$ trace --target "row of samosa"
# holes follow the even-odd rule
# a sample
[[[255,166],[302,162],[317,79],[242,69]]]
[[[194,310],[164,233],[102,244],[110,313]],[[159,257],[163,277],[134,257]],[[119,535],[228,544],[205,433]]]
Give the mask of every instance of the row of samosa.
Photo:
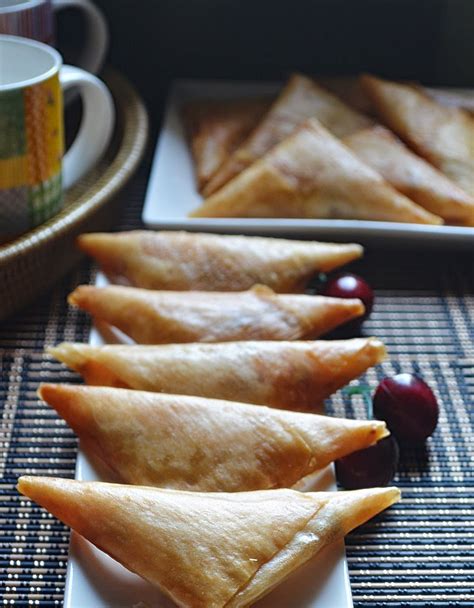
[[[275,288],[298,290],[314,274],[360,255],[360,247],[262,239],[142,232],[119,235],[88,235],[79,241],[117,277],[138,287],[109,286],[102,288],[83,286],[71,293],[70,302],[91,313],[98,322],[118,328],[139,344],[97,346],[65,343],[49,349],[50,354],[81,374],[90,386],[42,384],[38,394],[62,416],[79,437],[84,448],[109,478],[124,483],[83,482],[36,477],[21,477],[18,490],[30,497],[129,569],[153,583],[182,608],[231,608],[250,606],[327,545],[397,501],[400,493],[394,488],[332,493],[304,493],[291,489],[338,458],[373,444],[388,434],[385,422],[341,419],[314,414],[327,396],[385,357],[384,345],[374,337],[339,341],[297,341],[319,335],[364,312],[360,302],[296,294],[277,294],[267,286],[252,287],[252,277]],[[197,274],[201,291],[181,291],[191,287]],[[226,276],[232,289],[249,291],[222,292]]]
[[[412,84],[394,83],[366,75],[360,78],[358,92],[375,116],[369,116],[353,108],[328,90],[306,77],[295,73],[262,117],[263,101],[221,102],[221,113],[215,111],[216,101],[206,109],[202,101],[195,108],[192,103],[185,108],[195,162],[199,187],[205,198],[203,204],[190,215],[194,217],[248,217],[337,218],[435,224],[446,223],[474,226],[474,119],[464,109],[442,106]],[[203,150],[207,158],[213,157],[214,172],[203,171]],[[240,118],[242,106],[247,108],[246,121]],[[249,132],[249,120],[252,116],[254,129]],[[245,122],[245,128],[239,131],[236,125]]]

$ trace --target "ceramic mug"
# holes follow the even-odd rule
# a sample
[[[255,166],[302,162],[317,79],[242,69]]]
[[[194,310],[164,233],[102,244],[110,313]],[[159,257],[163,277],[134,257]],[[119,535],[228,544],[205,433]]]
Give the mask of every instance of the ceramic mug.
[[[0,237],[5,238],[21,233],[41,223],[56,213],[61,206],[63,189],[67,189],[97,162],[107,147],[113,130],[115,113],[111,95],[104,83],[94,76],[79,68],[63,65],[61,57],[57,51],[46,45],[29,39],[0,35]],[[64,156],[63,115],[63,92],[73,86],[77,87],[83,102],[83,113],[77,136]]]
[[[89,0],[0,0],[0,34],[19,36],[33,39],[54,46],[55,39],[54,30],[54,20],[53,13],[64,8],[76,8],[82,11],[86,23],[86,38],[77,65],[90,72],[97,73],[102,65],[108,45],[108,30],[104,17],[98,8]]]

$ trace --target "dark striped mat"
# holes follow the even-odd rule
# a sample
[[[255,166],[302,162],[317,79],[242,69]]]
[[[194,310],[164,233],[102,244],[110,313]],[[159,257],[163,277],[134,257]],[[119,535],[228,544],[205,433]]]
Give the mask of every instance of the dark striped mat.
[[[364,261],[354,267],[377,289],[377,305],[365,332],[383,338],[390,352],[390,360],[360,380],[374,386],[382,376],[402,370],[419,372],[435,390],[442,408],[438,430],[424,448],[404,450],[397,482],[403,492],[403,501],[347,537],[347,553],[355,607],[359,608],[405,606],[409,607],[474,606],[473,428],[474,364],[474,275],[470,256],[424,253],[368,252]],[[88,341],[89,319],[65,305],[66,294],[78,284],[91,280],[90,269],[85,263],[27,311],[0,326],[2,382],[0,388],[0,596],[4,606],[62,606],[69,536],[67,529],[38,508],[19,498],[15,490],[16,477],[24,473],[73,476],[77,443],[73,434],[55,414],[37,401],[35,392],[40,381],[78,381],[76,376],[42,354],[44,346],[64,340]],[[122,228],[138,227],[147,173],[145,167],[122,195],[126,208]],[[338,393],[329,405],[338,415],[363,416],[362,400]]]

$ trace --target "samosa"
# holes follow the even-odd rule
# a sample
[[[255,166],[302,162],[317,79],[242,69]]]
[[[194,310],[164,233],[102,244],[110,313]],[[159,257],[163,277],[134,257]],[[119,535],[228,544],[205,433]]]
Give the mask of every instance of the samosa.
[[[247,491],[292,486],[308,475],[327,466],[330,462],[371,445],[388,434],[384,422],[372,420],[348,420],[306,413],[299,413],[220,400],[104,387],[44,384],[39,388],[39,396],[57,410],[79,437],[86,450],[104,462],[126,483],[195,491]]]
[[[310,119],[292,135],[279,144],[208,199],[190,215],[194,217],[264,217],[287,218],[336,218],[438,224],[443,221],[392,188],[379,174],[361,160],[346,146],[332,135],[316,119]]]
[[[370,166],[395,188],[409,198],[432,213],[444,219],[447,223],[474,226],[474,196],[470,196],[446,176],[421,157],[410,151],[393,133],[381,126],[363,130],[344,138],[343,142],[365,163]]]
[[[330,131],[337,137],[343,137],[373,124],[371,120],[362,114],[354,110],[312,80],[300,74],[293,74],[270,109],[247,139],[237,149],[221,167],[203,190],[204,196],[208,197],[219,189],[238,174],[264,155],[274,146],[286,138],[298,127],[309,118],[315,117]]]
[[[190,142],[195,164],[195,171],[199,192],[206,185],[209,180],[256,125],[268,109],[271,101],[264,99],[240,99],[238,100],[225,100],[215,101],[201,100],[190,102],[183,107],[182,114]]]
[[[114,281],[148,289],[222,291],[239,291],[251,288],[256,284],[264,284],[281,293],[302,291],[311,278],[321,272],[328,272],[360,257],[364,251],[360,245],[327,243],[270,238],[164,231],[132,231],[117,233],[95,233],[81,235],[78,240],[79,247],[97,260],[107,275]]]
[[[467,112],[461,108],[444,106],[429,97],[417,87],[385,80],[364,74],[360,81],[369,96],[378,114],[387,125],[396,133],[416,152],[425,158],[453,181],[470,196],[474,196],[474,118]]]
[[[189,395],[263,405],[285,409],[305,411],[320,407],[327,397],[385,357],[385,347],[378,338],[356,338],[351,340],[331,341],[246,341],[209,344],[199,343],[154,346],[120,345],[93,346],[85,344],[64,343],[47,350],[51,355],[82,375],[88,384],[176,394]]]
[[[21,493],[33,500],[130,570],[157,586],[181,608],[244,608],[251,605],[284,580],[290,573],[316,555],[322,548],[340,538],[400,499],[400,491],[395,488],[375,488],[345,492],[304,493],[283,489],[236,493],[201,493],[95,482],[83,482],[59,478],[25,476],[19,479],[18,488]]]
[[[364,306],[360,300],[293,294],[275,294],[269,287],[257,286],[245,292],[182,292],[156,291],[113,285],[102,287],[81,285],[69,295],[68,302],[94,315],[95,322],[104,322],[117,328],[140,344],[152,344],[198,342],[217,342],[247,340],[288,340],[306,338],[315,338],[364,313]]]
[[[368,116],[373,117],[375,122],[374,110],[370,99],[364,90],[358,76],[351,75],[349,76],[317,76],[317,82],[352,108]]]

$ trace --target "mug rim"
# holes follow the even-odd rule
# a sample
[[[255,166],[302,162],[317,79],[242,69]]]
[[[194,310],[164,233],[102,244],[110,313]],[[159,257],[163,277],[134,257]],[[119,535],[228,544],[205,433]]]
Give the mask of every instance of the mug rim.
[[[20,45],[32,47],[47,53],[53,58],[54,64],[49,70],[37,76],[17,82],[6,84],[0,84],[0,93],[17,89],[21,89],[38,84],[50,78],[59,72],[63,64],[62,58],[58,51],[44,43],[24,37],[0,34],[0,46],[3,41],[16,43]]]
[[[27,9],[48,2],[48,0],[23,0],[22,2],[8,6],[0,7],[0,15],[5,14],[22,11]]]

